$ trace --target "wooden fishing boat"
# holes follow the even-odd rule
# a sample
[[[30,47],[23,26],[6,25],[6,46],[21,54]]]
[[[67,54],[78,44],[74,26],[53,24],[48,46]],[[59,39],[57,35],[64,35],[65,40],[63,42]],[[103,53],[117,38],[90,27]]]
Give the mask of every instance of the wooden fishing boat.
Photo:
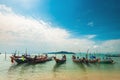
[[[83,57],[84,58],[76,59],[76,56],[73,55],[72,58],[73,62],[80,63],[95,63],[99,62],[99,59],[89,59],[89,60]]]
[[[21,59],[17,58],[19,59],[15,59],[15,60],[18,64],[27,63],[29,61]]]
[[[98,63],[107,64],[111,64],[116,63],[112,60],[103,60]]]
[[[43,63],[49,61],[51,61],[53,59],[50,57],[46,58],[44,58],[36,59],[30,62],[31,63],[35,64],[38,63]]]
[[[40,56],[31,57],[26,55],[18,56],[12,55],[11,57],[10,55],[11,61],[12,63],[17,62],[17,64],[28,63],[43,63],[47,61],[51,61],[52,59],[52,57],[48,57],[47,55],[45,56],[40,57]]]
[[[10,56],[11,60],[12,63],[16,62],[18,64],[27,63],[29,61],[23,57],[18,57]]]
[[[65,63],[66,61],[66,56],[65,55],[61,58],[63,59],[56,59],[58,58],[54,57],[55,62],[61,64],[61,63]]]
[[[97,59],[91,60],[92,59],[88,60],[88,63],[98,63],[100,60],[101,59]]]
[[[72,58],[73,62],[78,63],[89,63],[88,60],[80,59],[73,59]]]
[[[102,57],[104,58],[98,62],[101,63],[106,64],[110,64],[115,63],[113,59],[110,57],[104,57],[106,58]]]
[[[83,59],[79,58],[81,59],[75,58],[77,57],[73,55],[72,58],[73,62],[78,63],[86,63],[88,61],[86,60],[85,60],[84,56]]]
[[[49,61],[53,60],[52,59],[52,57],[45,56],[43,57],[36,56],[33,58],[29,57],[25,57],[28,61],[28,63],[33,64],[39,63],[43,63]]]

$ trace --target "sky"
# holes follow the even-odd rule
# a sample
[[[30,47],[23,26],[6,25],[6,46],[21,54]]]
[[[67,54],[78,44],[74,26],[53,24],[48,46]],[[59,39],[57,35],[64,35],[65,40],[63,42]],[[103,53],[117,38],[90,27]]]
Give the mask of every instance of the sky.
[[[5,51],[9,53],[13,52],[16,50],[20,51],[22,54],[26,49],[31,53],[39,53],[56,51],[60,51],[85,52],[89,49],[91,53],[95,52],[110,53],[120,53],[120,48],[119,50],[120,44],[120,0],[0,0],[0,52],[5,52]]]

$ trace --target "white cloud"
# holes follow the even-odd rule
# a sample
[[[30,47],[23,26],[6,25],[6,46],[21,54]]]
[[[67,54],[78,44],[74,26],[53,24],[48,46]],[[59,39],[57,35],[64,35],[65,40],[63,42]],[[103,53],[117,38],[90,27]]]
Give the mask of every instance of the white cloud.
[[[94,23],[92,22],[88,22],[88,24],[87,25],[91,27],[95,26],[94,25]]]
[[[96,35],[86,35],[85,37],[89,39],[92,39],[96,37]]]
[[[112,53],[116,52],[116,53],[120,52],[120,48],[119,50],[120,46],[120,39],[116,39],[118,40],[108,40],[103,42],[99,47],[99,49],[103,52],[107,52],[105,53],[110,52],[114,52]]]
[[[26,9],[30,9],[35,6],[36,6],[36,5],[39,1],[39,6],[43,4],[42,3],[46,0],[11,0],[12,2],[17,4],[22,7]]]
[[[3,14],[8,13],[12,13],[12,9],[8,7],[7,6],[2,4],[1,6],[0,4],[0,12],[5,13]]]
[[[99,47],[98,45],[94,45],[93,48],[95,49]]]
[[[12,9],[4,5],[0,5],[0,49],[3,51],[7,49],[7,51],[12,51],[16,49],[23,51],[24,51],[27,47],[30,52],[40,51],[42,52],[53,51],[57,51],[64,50],[77,52],[77,51],[81,50],[81,52],[86,52],[88,48],[89,49],[92,51],[94,51],[97,49],[105,52],[109,50],[110,52],[111,50],[111,48],[115,50],[113,51],[119,51],[118,47],[120,46],[119,41],[120,43],[120,40],[116,41],[112,40],[113,41],[109,41],[103,42],[104,43],[98,45],[95,41],[91,40],[89,40],[93,38],[97,35],[87,35],[87,38],[71,38],[71,35],[73,34],[68,33],[70,32],[64,29],[58,27],[60,26],[53,26],[48,23],[50,22],[46,22],[42,20],[37,20],[20,15],[15,14],[12,10]],[[117,46],[113,48],[112,48],[113,46]],[[4,14],[3,12],[4,10]]]

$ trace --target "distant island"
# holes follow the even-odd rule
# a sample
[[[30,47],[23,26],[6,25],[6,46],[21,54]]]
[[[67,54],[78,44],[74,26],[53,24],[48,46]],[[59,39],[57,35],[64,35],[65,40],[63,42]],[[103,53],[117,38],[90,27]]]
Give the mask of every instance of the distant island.
[[[61,51],[57,52],[51,52],[47,54],[76,54],[74,52],[70,52],[64,51]]]

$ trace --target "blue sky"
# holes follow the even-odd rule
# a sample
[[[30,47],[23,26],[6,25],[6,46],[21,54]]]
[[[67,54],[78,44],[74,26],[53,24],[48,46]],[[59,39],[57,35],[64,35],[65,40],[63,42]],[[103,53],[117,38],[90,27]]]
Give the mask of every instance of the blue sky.
[[[26,3],[22,3],[23,0],[2,0],[0,3],[5,4],[13,8],[13,10],[17,13],[23,14],[23,15],[27,16],[31,16],[38,19],[42,19],[47,20],[51,22],[55,25],[59,25],[68,30],[72,32],[73,34],[78,36],[79,37],[82,35],[86,35],[93,34],[97,35],[95,39],[99,40],[118,39],[119,39],[120,33],[120,4],[119,6],[120,2],[119,0],[105,0],[107,1],[101,0],[35,0],[36,2],[34,3],[33,1],[33,4],[28,1],[30,0],[26,0]],[[27,5],[28,3],[28,6],[24,6]]]
[[[70,37],[68,38],[82,38],[82,39],[87,37],[89,39],[94,40],[95,43],[98,42],[102,43],[103,41],[114,40],[119,40],[120,38],[120,0],[0,0],[0,4],[10,8],[14,14],[20,16],[18,15],[23,16],[27,18],[32,18],[39,21],[45,21],[46,23],[50,23],[50,27],[51,26],[54,28],[59,28],[65,30],[70,33]],[[97,45],[99,44],[94,44]]]

